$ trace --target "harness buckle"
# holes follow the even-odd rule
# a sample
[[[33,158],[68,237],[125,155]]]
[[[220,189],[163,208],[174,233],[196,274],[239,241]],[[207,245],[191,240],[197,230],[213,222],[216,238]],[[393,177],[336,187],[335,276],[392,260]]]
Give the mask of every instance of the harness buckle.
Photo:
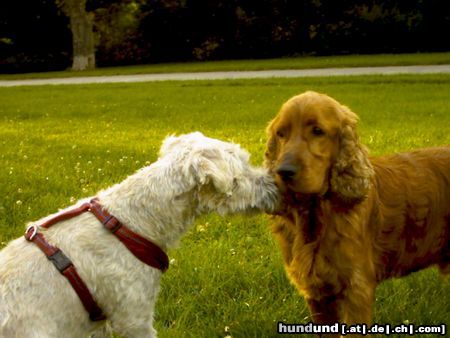
[[[118,219],[111,215],[106,219],[102,222],[102,223],[106,229],[107,229],[113,233],[115,233],[122,225],[118,220]]]
[[[25,237],[28,241],[32,241],[34,237],[35,237],[38,232],[38,230],[39,226],[35,224],[33,225],[28,226],[25,232]],[[31,234],[29,234],[30,232],[31,230]]]
[[[65,270],[74,264],[71,261],[62,251],[58,249],[54,254],[48,257],[48,258],[54,265],[60,273],[64,273]]]

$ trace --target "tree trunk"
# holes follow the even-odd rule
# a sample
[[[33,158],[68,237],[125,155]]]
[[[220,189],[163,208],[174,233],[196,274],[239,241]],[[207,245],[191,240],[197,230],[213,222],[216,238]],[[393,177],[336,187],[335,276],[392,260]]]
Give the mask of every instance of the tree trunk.
[[[70,18],[70,26],[72,34],[73,44],[73,59],[72,70],[79,71],[95,68],[95,51],[94,44],[93,21],[93,14],[86,11],[86,0],[65,0],[60,2],[62,10]]]

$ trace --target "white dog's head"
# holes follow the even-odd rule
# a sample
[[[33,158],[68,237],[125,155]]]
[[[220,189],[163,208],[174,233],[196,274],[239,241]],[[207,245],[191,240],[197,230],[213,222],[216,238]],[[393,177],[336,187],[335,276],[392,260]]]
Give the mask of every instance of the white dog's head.
[[[272,212],[277,206],[279,197],[277,189],[273,179],[265,169],[252,167],[249,162],[249,154],[238,145],[206,137],[200,131],[176,137],[172,135],[165,139],[160,151],[160,161],[168,160],[180,166],[183,183],[196,191],[198,198],[198,212],[216,211],[222,214],[226,213],[243,212],[254,210]]]

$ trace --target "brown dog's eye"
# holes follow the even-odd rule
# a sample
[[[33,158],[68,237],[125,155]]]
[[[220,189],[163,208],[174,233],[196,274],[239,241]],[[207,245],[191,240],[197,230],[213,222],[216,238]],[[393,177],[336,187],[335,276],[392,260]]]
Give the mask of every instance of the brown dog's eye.
[[[278,137],[283,138],[284,137],[284,133],[280,130],[279,129],[276,133],[276,134]]]
[[[321,136],[325,134],[325,133],[321,128],[317,127],[313,127],[312,131],[314,135],[319,136]]]

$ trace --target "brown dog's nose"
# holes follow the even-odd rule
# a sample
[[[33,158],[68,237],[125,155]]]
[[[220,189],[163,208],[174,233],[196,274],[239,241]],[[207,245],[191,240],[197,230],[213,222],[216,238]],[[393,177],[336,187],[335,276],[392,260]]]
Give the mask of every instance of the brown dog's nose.
[[[281,165],[276,169],[276,173],[281,177],[283,181],[287,181],[291,180],[295,176],[297,172],[297,168],[295,166],[291,165]]]

